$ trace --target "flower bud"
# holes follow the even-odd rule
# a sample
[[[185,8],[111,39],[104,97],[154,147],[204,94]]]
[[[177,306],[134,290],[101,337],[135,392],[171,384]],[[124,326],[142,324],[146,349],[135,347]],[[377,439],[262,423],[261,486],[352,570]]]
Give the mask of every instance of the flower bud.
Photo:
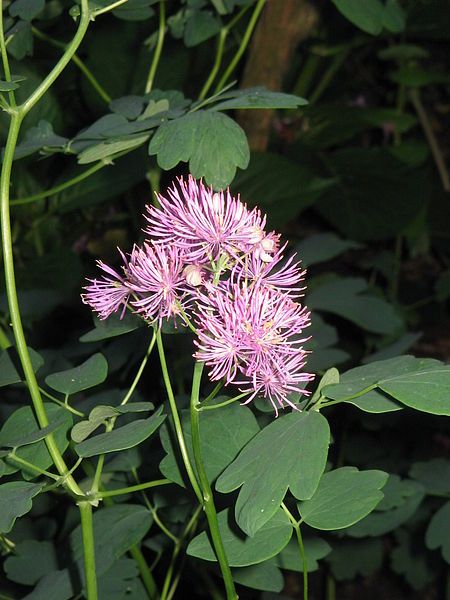
[[[184,269],[183,273],[185,277],[187,283],[192,286],[196,287],[200,286],[203,282],[203,276],[202,269],[197,265],[187,265]]]

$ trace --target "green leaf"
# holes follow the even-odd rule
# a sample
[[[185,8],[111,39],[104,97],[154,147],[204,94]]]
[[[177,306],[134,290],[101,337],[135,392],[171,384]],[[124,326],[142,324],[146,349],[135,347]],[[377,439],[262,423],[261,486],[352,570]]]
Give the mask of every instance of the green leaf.
[[[129,313],[125,313],[124,317],[121,319],[119,315],[112,315],[107,319],[101,320],[96,317],[94,319],[95,328],[80,337],[79,340],[84,343],[91,342],[95,342],[123,335],[135,330],[144,325],[144,321]]]
[[[134,545],[139,543],[147,533],[152,523],[152,518],[148,510],[141,505],[123,504],[100,509],[93,514],[94,541],[95,545],[95,558],[97,575],[99,576],[106,572],[110,567]],[[70,535],[70,543],[73,559],[77,561],[83,561],[83,544],[80,524]]]
[[[413,463],[409,471],[409,476],[423,485],[427,493],[440,495],[442,494],[450,494],[450,460],[442,458],[437,458],[426,461]]]
[[[0,80],[0,92],[7,92],[15,90],[19,88],[19,84],[13,81],[10,81]]]
[[[216,489],[221,492],[231,492],[242,485],[235,508],[236,521],[244,532],[252,536],[271,519],[278,509],[289,487],[296,498],[310,498],[314,493],[326,464],[330,434],[328,423],[322,415],[316,412],[303,413],[293,412],[274,421],[254,437],[243,449],[234,462],[229,465],[216,482]]]
[[[162,406],[153,416],[147,419],[137,420],[112,431],[100,434],[82,442],[76,445],[75,449],[78,455],[84,458],[106,453],[119,451],[133,447],[141,443],[153,434],[165,420],[166,415],[161,415]]]
[[[184,32],[184,41],[187,47],[193,47],[198,45],[217,34],[221,28],[221,23],[215,16],[208,11],[192,10],[187,11],[187,17]]]
[[[97,353],[77,367],[53,374],[46,377],[45,381],[48,386],[61,393],[69,395],[91,388],[104,382],[107,376],[108,370],[108,364],[105,358],[101,353]]]
[[[345,402],[354,405],[365,412],[378,414],[381,413],[398,411],[404,408],[402,405],[394,401],[388,396],[382,392],[377,390],[371,390],[359,397],[342,400]]]
[[[34,484],[21,481],[14,481],[0,485],[0,532],[4,534],[8,533],[12,528],[16,519],[30,511],[32,507],[32,500],[41,490],[44,484]]]
[[[450,502],[446,502],[432,517],[427,529],[425,539],[426,547],[433,550],[441,547],[442,557],[450,564]]]
[[[367,33],[374,35],[378,35],[382,31],[384,13],[385,9],[380,0],[331,0],[337,9],[352,23],[357,27]]]
[[[286,157],[273,153],[260,153],[252,152],[250,163],[246,171],[238,172],[231,189],[240,194],[245,202],[267,210],[271,226],[278,227],[295,218],[304,210],[313,204],[333,184],[335,180],[318,178],[307,167],[299,165]]]
[[[197,178],[204,177],[207,184],[217,189],[227,187],[233,180],[237,167],[244,169],[249,165],[249,148],[245,134],[237,123],[222,113],[200,110],[164,123],[156,131],[149,144],[149,155],[157,155],[158,165],[165,170],[169,170],[175,167],[180,161],[189,162],[189,169],[193,176]]]
[[[310,309],[323,311],[338,315],[373,333],[386,334],[391,333],[401,327],[402,323],[393,306],[384,300],[374,296],[361,294],[369,288],[367,282],[360,278],[342,278],[331,280],[314,289],[307,297],[307,304]]]
[[[349,581],[354,579],[358,576],[368,577],[381,567],[383,559],[383,545],[381,539],[369,539],[360,540],[333,540],[333,550],[326,560],[330,565],[331,571],[336,580],[341,581]]]
[[[359,522],[346,530],[345,534],[351,537],[360,538],[369,536],[378,537],[396,529],[401,525],[409,520],[416,512],[424,497],[424,491],[422,486],[411,481],[403,481],[401,492],[403,496],[403,502],[390,510],[383,510],[383,503],[379,504],[374,511]],[[387,493],[391,493],[388,487]]]
[[[53,571],[44,576],[37,584],[31,593],[26,595],[22,600],[47,600],[50,598],[53,600],[71,600],[74,596],[70,573],[68,569],[61,570]]]
[[[4,570],[9,580],[26,585],[35,585],[43,576],[52,571],[57,570],[58,566],[57,554],[53,543],[49,541],[26,540],[15,545],[14,555],[9,556],[4,563]]]
[[[310,266],[318,263],[325,262],[334,258],[349,250],[355,249],[359,249],[363,246],[355,241],[345,240],[333,233],[323,233],[321,234],[316,234],[306,238],[295,247],[298,256],[304,266]]]
[[[383,27],[392,33],[400,33],[404,31],[405,27],[405,14],[402,8],[397,0],[386,0],[386,4],[383,13]]]
[[[127,150],[131,150],[144,144],[149,138],[150,133],[145,133],[146,134],[132,136],[122,139],[112,139],[89,147],[81,152],[78,156],[78,164],[87,164],[109,158],[113,160],[115,154]]]
[[[367,364],[372,362],[396,357],[407,352],[416,341],[421,338],[422,333],[414,333],[406,333],[391,344],[383,347],[378,351],[370,355],[363,358],[362,363]]]
[[[330,545],[319,537],[306,536],[303,540],[308,569],[308,573],[319,570],[319,565],[318,561],[328,555],[331,551]],[[300,555],[298,543],[296,539],[291,539],[287,546],[279,553],[275,560],[280,568],[299,572],[303,572],[303,562]]]
[[[348,400],[375,386],[381,381],[423,371],[427,372],[434,369],[439,370],[445,366],[435,359],[420,359],[409,355],[405,355],[382,361],[378,361],[349,370],[340,376],[340,383],[335,385],[324,388],[323,392],[326,397],[335,400]]]
[[[411,44],[396,44],[387,47],[384,49],[378,52],[378,57],[383,60],[393,60],[402,62],[403,61],[414,59],[428,58],[429,54],[428,50],[419,46]]]
[[[39,427],[32,409],[27,405],[16,410],[5,422],[0,432],[0,445],[11,440],[20,440],[37,435],[41,437],[42,431]],[[53,435],[56,444],[61,454],[65,451],[68,445],[67,431],[72,427],[72,416],[67,410],[54,404],[44,403],[44,407],[50,424],[59,423]],[[47,449],[45,442],[42,440],[35,443],[21,447],[15,451],[16,456],[28,461],[42,469],[46,469],[52,465],[53,461]],[[36,473],[19,465],[11,459],[7,458],[7,473],[13,473],[21,469],[26,480],[36,477]]]
[[[383,489],[384,497],[376,507],[376,511],[388,511],[403,505],[411,496],[415,496],[419,490],[418,485],[414,482],[406,479],[402,480],[397,474],[390,474],[387,482]]]
[[[15,150],[14,159],[16,160],[30,155],[45,148],[53,148],[62,149],[68,141],[68,139],[54,133],[52,124],[44,120],[40,120],[36,126],[27,130],[25,134],[24,140],[17,145]]]
[[[374,509],[383,497],[381,490],[387,480],[388,474],[378,470],[360,471],[354,467],[344,467],[324,474],[312,499],[299,503],[299,511],[303,521],[312,527],[324,530],[332,530],[345,528],[359,521]]]
[[[19,383],[25,380],[24,374],[21,374],[22,370],[17,352],[13,347],[6,350],[0,351],[0,387]],[[41,368],[44,363],[43,358],[31,348],[28,349],[34,373],[36,372]]]
[[[66,424],[67,420],[64,414],[61,413],[60,418],[44,428],[38,430],[24,435],[22,431],[11,429],[3,431],[3,428],[0,432],[0,446],[12,448],[15,448],[35,443],[45,438],[49,434]]]
[[[36,17],[43,10],[45,6],[45,0],[16,0],[10,5],[9,12],[12,17],[18,17],[26,21],[30,21]]]
[[[214,105],[212,110],[258,109],[295,109],[309,103],[305,99],[295,95],[271,91],[263,87],[255,87],[226,93],[219,98],[219,103]],[[225,96],[228,99],[222,100]]]
[[[440,366],[436,368],[432,368],[428,371],[424,371],[406,374],[395,377],[379,382],[378,386],[384,391],[401,403],[417,410],[433,414],[450,416],[450,367]]]
[[[276,555],[285,547],[292,535],[292,526],[286,514],[280,508],[271,518],[253,537],[243,537],[232,517],[231,511],[227,509],[218,514],[219,529],[225,550],[230,566],[235,567],[242,567],[260,563]],[[206,532],[202,532],[191,541],[187,549],[187,554],[208,561],[217,561],[216,557]]]
[[[200,412],[200,430],[202,455],[204,459],[206,473],[210,482],[217,478],[222,472],[236,457],[241,449],[258,433],[260,429],[253,413],[248,407],[231,404],[220,409]],[[161,439],[167,455],[160,463],[160,471],[167,478],[183,486],[183,476],[184,470],[181,459],[178,458],[178,449],[173,442],[173,431],[170,436],[167,423],[161,430]],[[190,420],[188,411],[182,411],[182,424],[187,448],[192,464],[194,464]],[[215,398],[216,402],[224,401],[224,397]],[[220,444],[216,441],[220,439]]]
[[[273,559],[254,565],[238,568],[233,568],[232,571],[233,580],[238,583],[247,587],[258,590],[276,592],[280,592],[284,586],[284,581],[283,576],[280,570],[275,564]]]

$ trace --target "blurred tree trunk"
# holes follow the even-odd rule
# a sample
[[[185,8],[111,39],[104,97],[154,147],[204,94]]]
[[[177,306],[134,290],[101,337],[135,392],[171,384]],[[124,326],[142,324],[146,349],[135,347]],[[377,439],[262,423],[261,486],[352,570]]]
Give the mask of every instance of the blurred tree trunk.
[[[268,0],[258,23],[250,47],[241,84],[242,88],[263,85],[273,91],[281,90],[283,78],[290,65],[291,59],[298,44],[308,38],[318,23],[318,12],[314,5],[308,0]],[[270,110],[238,111],[237,120],[246,132],[252,150],[263,151],[267,148],[272,120],[274,111]]]

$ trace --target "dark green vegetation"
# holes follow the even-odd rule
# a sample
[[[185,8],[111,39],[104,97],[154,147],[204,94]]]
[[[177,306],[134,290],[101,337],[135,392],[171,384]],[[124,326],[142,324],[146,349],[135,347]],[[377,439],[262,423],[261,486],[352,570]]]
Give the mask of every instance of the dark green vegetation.
[[[246,201],[267,211],[270,225],[282,231],[308,268],[306,303],[313,313],[308,370],[317,374],[314,399],[316,410],[283,415],[274,421],[271,407],[262,399],[245,408],[237,403],[201,414],[201,444],[207,476],[214,489],[220,532],[240,598],[299,598],[301,572],[307,563],[310,599],[450,598],[450,432],[449,319],[445,311],[450,294],[450,186],[448,172],[448,28],[450,9],[446,0],[268,0],[267,4],[242,0],[129,0],[108,14],[103,0],[88,3],[97,14],[68,65],[50,87],[43,82],[73,38],[83,8],[64,0],[16,0],[3,3],[4,53],[10,57],[1,79],[1,132],[5,163],[14,158],[11,182],[3,171],[2,200],[10,198],[13,257],[4,252],[7,266],[14,260],[21,314],[31,362],[45,403],[34,414],[24,375],[10,323],[17,319],[2,280],[1,313],[0,545],[3,556],[0,599],[63,600],[85,597],[83,555],[95,556],[99,600],[226,597],[202,513],[181,460],[156,354],[146,355],[152,331],[132,317],[95,322],[79,297],[84,277],[93,275],[95,259],[116,262],[118,245],[127,252],[142,235],[142,209],[179,174],[189,172],[218,188],[228,185]],[[193,455],[188,407],[193,360],[190,333],[167,331],[164,344],[189,455]],[[286,51],[283,61],[264,71],[264,46],[275,56],[285,41],[264,13],[283,1],[290,22],[310,20],[306,31],[289,33],[294,50]],[[81,533],[88,530],[93,505],[94,549]],[[56,453],[74,471],[72,480],[54,460]],[[283,75],[282,90],[272,90],[277,68]],[[15,123],[22,126],[17,145],[11,144]],[[14,114],[15,103],[25,108],[19,119]],[[260,109],[276,109],[269,119]],[[35,88],[44,93],[36,105]]]

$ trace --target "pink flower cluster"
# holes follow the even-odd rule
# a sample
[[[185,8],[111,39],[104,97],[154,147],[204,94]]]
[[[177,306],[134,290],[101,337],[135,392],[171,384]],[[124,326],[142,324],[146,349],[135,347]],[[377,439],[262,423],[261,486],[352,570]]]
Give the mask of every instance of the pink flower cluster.
[[[289,396],[295,392],[306,393],[303,386],[314,377],[303,371],[307,354],[302,345],[307,339],[302,332],[310,324],[308,311],[299,301],[304,273],[293,258],[283,261],[284,246],[280,248],[280,236],[274,232],[265,232],[266,218],[257,208],[251,210],[228,191],[216,193],[190,176],[187,182],[181,178],[168,190],[167,197],[158,195],[159,207],[149,206],[146,215],[148,240],[141,246],[135,246],[128,257],[121,252],[123,263],[120,273],[98,260],[98,265],[103,272],[101,279],[89,280],[82,298],[103,320],[119,310],[121,318],[127,309],[138,314],[148,322],[161,327],[163,319],[171,319],[184,325],[190,324],[196,331],[194,358],[208,365],[210,379],[236,385],[249,396],[246,403],[257,397],[268,398],[276,411],[287,404],[296,408]]]

